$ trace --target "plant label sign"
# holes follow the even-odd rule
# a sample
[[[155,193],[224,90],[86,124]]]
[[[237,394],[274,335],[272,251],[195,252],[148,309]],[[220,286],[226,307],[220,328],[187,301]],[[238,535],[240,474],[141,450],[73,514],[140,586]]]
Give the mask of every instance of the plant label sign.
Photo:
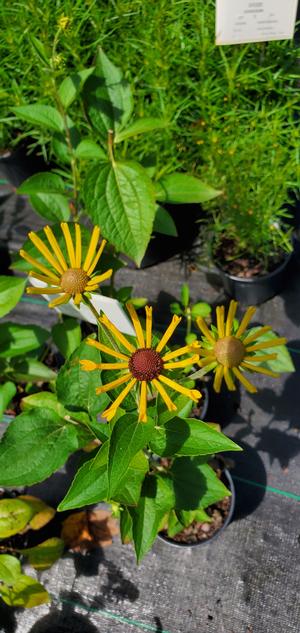
[[[235,44],[275,40],[288,39],[293,38],[296,19],[298,0],[216,0],[216,45],[222,45]]]
[[[116,327],[123,333],[131,335],[135,335],[134,329],[121,304],[117,300],[95,293],[91,293],[91,301],[98,313],[103,312]],[[71,299],[68,304],[57,306],[55,310],[69,316],[77,318],[97,325],[96,319],[87,306],[82,303],[78,308]],[[29,276],[30,284],[37,287],[43,287],[44,283]],[[49,302],[60,295],[47,295],[46,292],[43,296]]]

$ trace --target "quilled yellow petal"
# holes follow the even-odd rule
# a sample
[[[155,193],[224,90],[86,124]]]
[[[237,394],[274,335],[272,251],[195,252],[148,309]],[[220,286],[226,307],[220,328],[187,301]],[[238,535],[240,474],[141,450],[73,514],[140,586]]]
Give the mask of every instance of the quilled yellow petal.
[[[103,352],[116,358],[118,358],[124,360],[128,362],[128,357],[124,354],[120,352],[110,348],[107,346],[93,339],[87,339],[87,344],[98,349]]]
[[[222,365],[218,365],[215,372],[215,376],[213,385],[213,389],[218,393],[220,392],[221,387],[224,374],[224,366]]]
[[[88,270],[87,271],[88,276],[90,276],[95,269],[100,258],[102,254],[104,249],[107,242],[105,239],[103,239],[97,253]]]
[[[130,373],[126,373],[126,374],[109,383],[99,386],[96,390],[96,394],[100,394],[115,388],[124,383],[128,381],[132,377]]]
[[[232,371],[234,374],[239,380],[241,382],[248,392],[252,393],[256,393],[257,391],[256,387],[249,382],[242,372],[240,372],[238,368],[234,367],[233,366]]]
[[[106,316],[107,315],[102,315],[104,316],[100,317],[100,322],[108,328],[112,333],[127,350],[132,354],[135,350],[134,346],[128,341],[125,337],[114,325]]]
[[[21,249],[19,252],[20,256],[33,266],[39,270],[48,277],[52,279],[53,279],[54,282],[57,282],[57,276],[53,273],[42,264],[38,261],[32,257],[25,251]]]
[[[230,302],[227,319],[226,322],[225,331],[225,335],[228,336],[231,334],[232,327],[238,304],[236,301],[232,300]]]
[[[64,272],[62,267],[55,257],[52,255],[48,248],[40,238],[32,231],[30,232],[29,232],[28,236],[31,241],[45,258],[55,270],[61,274]]]
[[[165,403],[169,411],[176,411],[177,409],[176,405],[174,404],[161,383],[157,379],[153,379],[151,382],[156,390],[158,391]]]
[[[66,261],[59,245],[51,228],[47,225],[43,229],[46,236],[51,247],[52,247],[53,251],[57,258],[60,263],[63,270],[66,271],[68,267]]]
[[[143,331],[140,322],[139,318],[133,305],[129,302],[126,302],[126,307],[129,313],[135,330],[138,343],[141,348],[145,348],[145,341]]]
[[[235,335],[237,338],[241,336],[245,331],[250,321],[254,315],[257,309],[253,306],[251,306],[247,308],[246,313],[245,313],[237,331]]]
[[[102,414],[102,417],[109,419],[112,419],[118,408],[127,395],[134,386],[137,381],[134,377],[126,386],[119,395],[109,408],[105,410]]]
[[[146,317],[146,348],[151,348],[152,340],[152,307],[148,306],[145,307]]]
[[[88,249],[85,260],[83,266],[83,270],[87,272],[88,272],[91,266],[91,263],[94,257],[97,245],[100,235],[100,229],[98,226],[94,226]]]
[[[179,317],[176,315],[174,315],[171,322],[156,348],[156,351],[159,352],[164,348],[170,338],[181,321],[181,317]]]
[[[202,317],[198,317],[196,320],[198,326],[200,330],[206,339],[213,345],[215,345],[216,341],[209,329],[207,325]]]
[[[72,240],[68,223],[64,222],[62,223],[61,224],[61,228],[64,235],[65,240],[68,254],[71,267],[74,268],[76,267],[76,263],[74,246]]]
[[[189,389],[179,384],[165,376],[161,374],[159,377],[159,381],[161,381],[174,390],[177,391],[190,398],[194,401],[197,402],[202,396],[202,394],[197,390],[193,389]]]
[[[147,422],[147,382],[145,381],[141,381],[140,397],[139,404],[139,421],[143,422]]]

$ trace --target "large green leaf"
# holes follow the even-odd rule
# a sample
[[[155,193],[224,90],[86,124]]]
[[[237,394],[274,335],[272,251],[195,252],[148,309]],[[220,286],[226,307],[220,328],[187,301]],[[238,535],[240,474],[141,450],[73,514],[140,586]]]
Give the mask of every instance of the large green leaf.
[[[21,574],[21,564],[19,560],[13,556],[5,554],[1,554],[0,557],[0,581],[1,581],[11,586]]]
[[[27,558],[29,563],[36,569],[41,571],[49,568],[61,557],[64,550],[64,542],[61,538],[53,537],[44,541],[36,546],[31,548],[17,550],[21,553]]]
[[[194,419],[183,419],[176,417],[166,422],[163,427],[156,427],[153,435],[150,441],[150,447],[153,452],[161,456],[169,457],[175,455],[189,456],[198,455],[208,455],[223,451],[232,450],[242,450],[238,445],[221,433],[209,427],[207,423]]]
[[[47,129],[53,131],[63,131],[64,127],[64,123],[63,119],[61,115],[54,107],[46,105],[36,104],[31,105],[19,106],[12,108],[12,110],[16,116],[22,120]]]
[[[65,184],[62,178],[58,175],[51,172],[42,172],[33,175],[24,181],[18,188],[17,193],[22,194],[26,194],[28,195],[42,193],[50,193],[59,194],[64,193],[65,189]]]
[[[78,449],[79,444],[77,434],[76,425],[63,420],[52,410],[35,408],[18,416],[11,422],[0,443],[0,485],[7,486],[30,485],[44,480],[65,463],[69,455]]]
[[[103,234],[118,250],[123,252],[140,264],[147,247],[152,231],[156,208],[152,183],[145,170],[139,164],[129,161],[120,162],[96,165],[88,172],[84,184],[84,195],[87,211],[95,223],[101,226]]]
[[[68,359],[71,355],[79,346],[81,342],[81,329],[79,324],[77,320],[73,318],[69,317],[63,317],[63,320],[52,327],[52,337],[54,342],[63,356]]]
[[[18,382],[48,382],[52,381],[56,379],[56,373],[43,363],[34,358],[29,357],[25,360],[15,359],[11,362],[11,369],[8,375]]]
[[[106,442],[99,449],[95,457],[84,463],[79,469],[66,495],[58,507],[58,511],[68,510],[99,502],[107,498],[108,480],[107,476],[108,442]]]
[[[167,478],[152,475],[145,478],[140,499],[136,508],[131,508],[130,513],[133,521],[132,532],[137,559],[139,563],[143,557],[151,547],[156,537],[162,519],[166,512],[172,508],[174,504],[174,495],[171,483]]]
[[[113,499],[118,502],[130,506],[138,505],[137,504],[140,498],[141,488],[145,475],[149,469],[149,463],[147,458],[143,451],[139,451],[131,461],[124,477],[120,482],[119,487],[114,491]]]
[[[154,431],[153,421],[149,417],[147,423],[140,423],[137,418],[137,412],[133,414],[126,414],[117,420],[113,428],[110,440],[109,451],[108,466],[109,495],[112,499],[122,479],[126,473],[133,458],[137,453],[147,445]]]
[[[0,275],[0,319],[12,310],[18,302],[23,294],[26,281],[27,279],[10,276]]]
[[[176,499],[175,506],[178,510],[187,510],[204,509],[222,499],[226,496],[230,496],[230,492],[218,477],[213,469],[199,457],[192,458],[188,457],[181,457],[175,459],[171,468],[171,472],[175,495]]]
[[[0,586],[0,594],[5,603],[11,606],[16,607],[31,608],[50,601],[50,596],[43,586],[33,578],[22,574],[16,580],[12,586],[4,585]]]
[[[100,352],[96,348],[88,345],[84,340],[66,362],[64,366],[60,369],[57,379],[56,388],[59,401],[63,403],[70,411],[76,411],[80,410],[88,412],[91,417],[103,411],[109,401],[107,394],[96,395],[96,388],[102,385],[100,371],[84,371],[81,366],[79,360],[93,360],[96,364],[101,362]]]
[[[153,227],[153,231],[170,236],[175,237],[177,236],[177,229],[174,221],[172,217],[168,211],[162,207],[158,205],[157,208]]]
[[[17,499],[5,499],[0,499],[0,539],[3,539],[21,532],[29,522],[34,513],[30,505],[24,501]],[[16,469],[16,464],[13,465]]]
[[[10,381],[8,381],[1,385],[0,386],[0,418],[1,420],[2,416],[12,399],[15,395],[17,391],[16,387],[14,383]]]
[[[148,117],[150,118],[142,118],[135,121],[120,132],[117,132],[114,139],[116,143],[120,142],[127,139],[144,133],[148,133],[158,129],[165,129],[168,125],[168,121],[161,119]]]
[[[9,358],[20,355],[38,348],[49,338],[49,332],[46,330],[34,325],[22,325],[9,322],[1,323],[0,332],[0,357],[5,358]]]
[[[69,76],[64,79],[59,87],[58,91],[58,95],[61,102],[64,108],[67,109],[76,98],[79,94],[85,82],[88,78],[94,71],[94,67],[90,67],[90,68],[79,71]]]
[[[193,176],[186,174],[176,172],[164,177],[156,183],[156,199],[160,201],[174,203],[172,204],[197,203],[203,203],[216,197],[223,192],[214,189]]]
[[[68,221],[70,216],[70,211],[69,200],[65,195],[53,193],[38,193],[30,196],[30,203],[37,213],[46,219],[51,222],[64,221]]]
[[[86,81],[83,92],[86,111],[91,122],[94,128],[101,134],[103,139],[107,139],[108,129],[116,132],[124,127],[131,115],[133,106],[132,96],[130,87],[128,83],[123,77],[121,70],[112,63],[100,48],[96,58],[96,66],[94,72]]]

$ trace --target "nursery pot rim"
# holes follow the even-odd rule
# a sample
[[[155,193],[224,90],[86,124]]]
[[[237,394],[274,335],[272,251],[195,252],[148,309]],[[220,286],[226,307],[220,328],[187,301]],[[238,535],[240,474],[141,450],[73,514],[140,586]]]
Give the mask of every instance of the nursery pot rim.
[[[220,535],[226,528],[230,522],[232,518],[235,508],[236,496],[234,483],[231,475],[228,469],[224,467],[223,473],[228,480],[228,488],[230,489],[231,495],[230,499],[231,501],[229,511],[223,524],[220,529],[215,532],[211,537],[205,540],[194,543],[185,543],[173,541],[171,537],[167,537],[160,533],[158,533],[157,538],[164,542],[172,547],[181,548],[191,548],[208,545],[210,543]]]
[[[224,268],[214,260],[213,261],[216,268],[221,274],[225,275],[235,282],[239,282],[251,284],[252,283],[263,282],[275,276],[283,270],[291,259],[293,255],[293,251],[288,253],[286,253],[284,258],[280,265],[275,268],[274,270],[269,273],[262,275],[254,275],[249,278],[233,275],[225,270]]]

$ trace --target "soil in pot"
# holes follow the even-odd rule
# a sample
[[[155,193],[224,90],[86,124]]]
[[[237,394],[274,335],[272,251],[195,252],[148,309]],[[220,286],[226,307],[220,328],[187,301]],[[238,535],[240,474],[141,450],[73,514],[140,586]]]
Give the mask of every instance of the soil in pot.
[[[277,269],[286,260],[286,253],[282,251],[273,255],[269,260],[267,268],[261,259],[245,255],[238,258],[234,257],[235,249],[235,244],[233,240],[224,238],[218,248],[214,251],[213,256],[218,267],[228,274],[243,279],[251,279],[254,277],[268,275]]]
[[[264,264],[255,258],[245,257],[230,259],[230,248],[233,249],[232,242],[228,239],[228,251],[226,251],[225,240],[222,244],[222,249],[215,252],[216,266],[221,277],[225,293],[232,298],[243,304],[250,305],[257,305],[263,303],[282,291],[284,287],[288,266],[291,260],[291,255],[283,252],[275,255],[269,261],[267,273]]]

